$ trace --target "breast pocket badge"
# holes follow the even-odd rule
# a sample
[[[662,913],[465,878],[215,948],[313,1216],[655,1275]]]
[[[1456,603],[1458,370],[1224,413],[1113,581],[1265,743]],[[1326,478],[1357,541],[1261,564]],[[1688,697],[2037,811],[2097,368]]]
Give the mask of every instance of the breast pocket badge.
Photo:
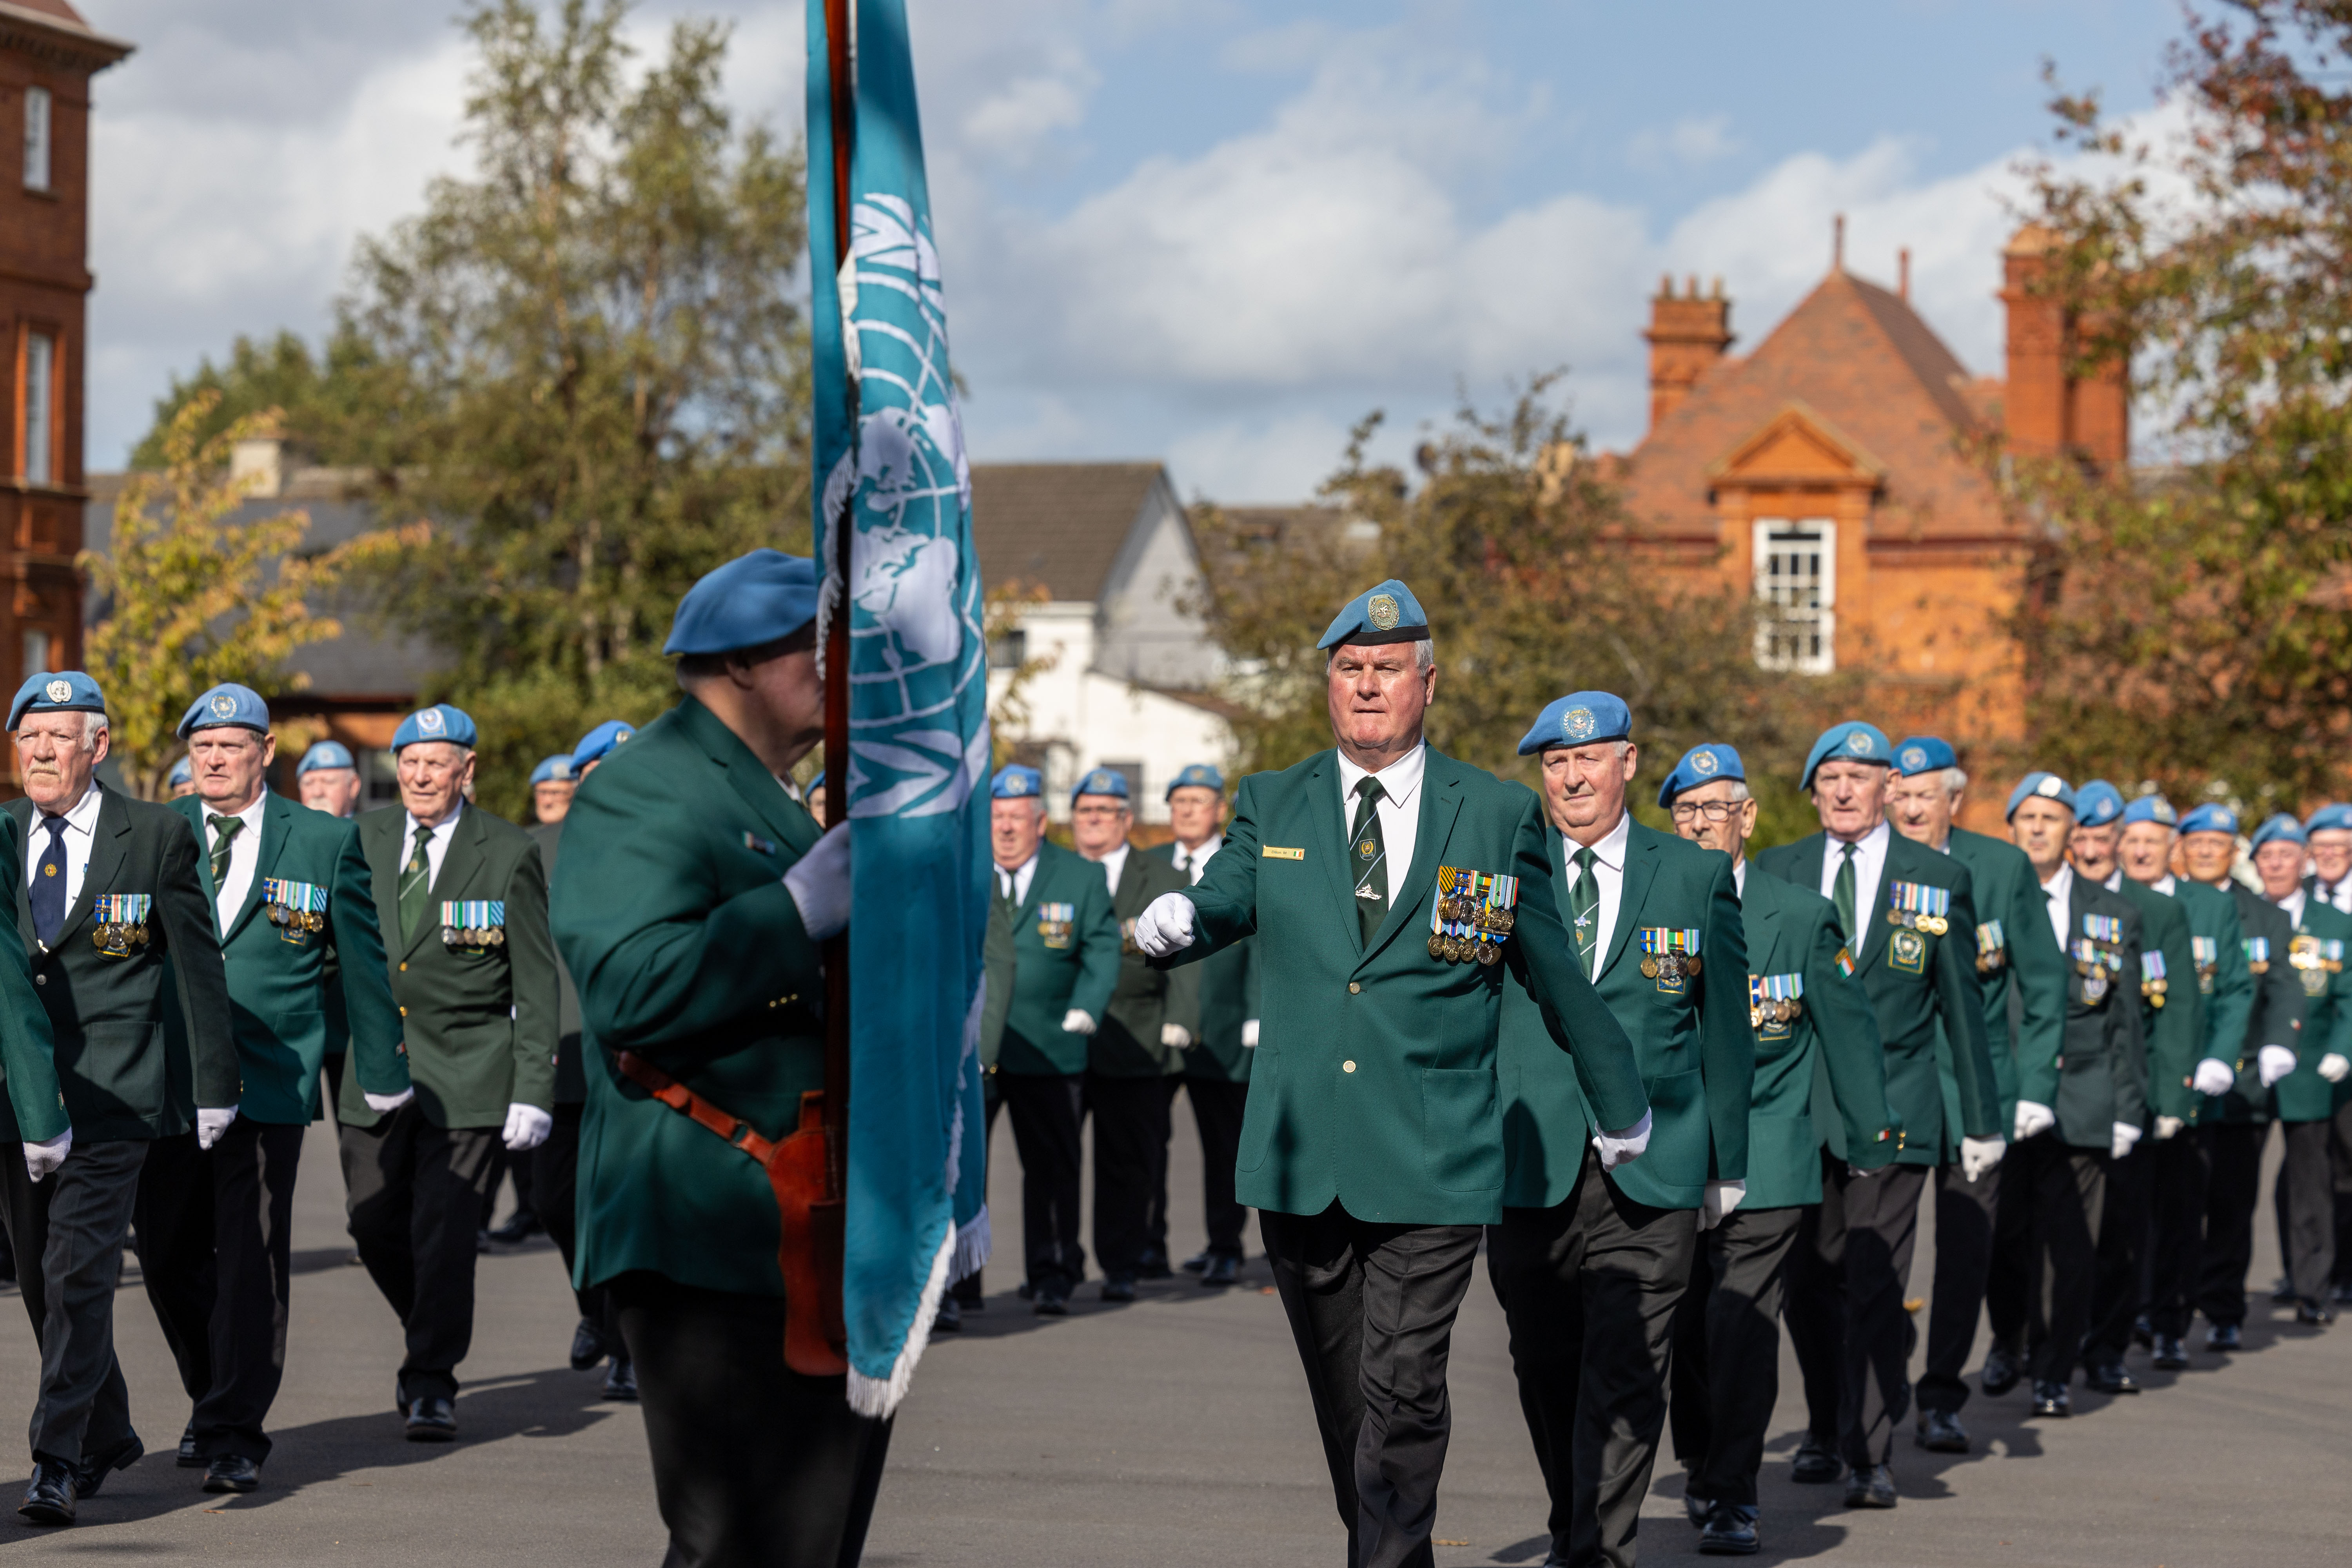
[[[310,936],[323,929],[328,903],[328,890],[316,885],[287,879],[265,879],[262,885],[262,895],[268,922],[279,929],[281,940],[298,946],[307,946]]]
[[[1071,945],[1075,931],[1076,905],[1071,902],[1045,902],[1038,905],[1036,931],[1041,941],[1048,949],[1066,950]]]
[[[152,896],[141,894],[110,894],[95,896],[93,902],[94,921],[93,942],[102,955],[111,958],[126,957],[150,942],[148,925],[152,912]]]
[[[1919,931],[1906,927],[1894,930],[1890,934],[1887,952],[1891,968],[1916,974],[1925,974],[1928,943]]]
[[[506,942],[506,917],[503,900],[458,900],[441,903],[443,943],[462,957],[476,959],[485,956],[489,949],[502,947]]]

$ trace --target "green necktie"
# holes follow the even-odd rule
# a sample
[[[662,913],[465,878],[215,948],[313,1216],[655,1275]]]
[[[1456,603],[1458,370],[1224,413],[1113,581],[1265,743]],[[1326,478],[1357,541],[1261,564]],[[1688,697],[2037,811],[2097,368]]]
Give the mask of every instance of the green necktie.
[[[1589,978],[1594,978],[1599,942],[1598,921],[1599,891],[1594,867],[1596,858],[1592,849],[1580,847],[1570,858],[1579,874],[1570,891],[1569,901],[1578,957]]]
[[[431,877],[428,846],[434,830],[421,823],[416,830],[412,855],[404,868],[399,884],[398,905],[404,942],[411,942],[424,921],[428,908]]]
[[[231,864],[233,841],[244,825],[239,817],[212,814],[205,819],[216,837],[210,852],[210,868],[215,896],[224,885]]]
[[[1354,868],[1354,889],[1362,938],[1368,945],[1389,911],[1389,889],[1385,866],[1385,847],[1376,807],[1385,792],[1376,777],[1367,775],[1355,788],[1360,803],[1350,835],[1351,863]]]
[[[1833,882],[1833,901],[1841,924],[1842,932],[1850,945],[1855,935],[1856,876],[1853,863],[1858,846],[1849,843],[1843,847],[1843,857]]]

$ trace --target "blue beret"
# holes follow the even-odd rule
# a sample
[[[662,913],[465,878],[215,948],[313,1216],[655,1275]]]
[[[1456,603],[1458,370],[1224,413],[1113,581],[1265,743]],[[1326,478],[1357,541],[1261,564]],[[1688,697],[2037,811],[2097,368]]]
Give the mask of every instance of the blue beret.
[[[2218,832],[2235,836],[2239,829],[2238,815],[2228,806],[2216,803],[2208,803],[2195,807],[2180,818],[2177,827],[2183,834],[2200,832]]]
[[[469,716],[451,704],[440,703],[408,715],[396,729],[391,748],[395,753],[409,744],[423,742],[446,742],[470,748],[477,741],[477,728]]]
[[[316,742],[305,752],[297,768],[297,777],[316,771],[334,769],[356,769],[356,763],[352,752],[341,742],[329,740]]]
[[[1543,708],[1517,750],[1520,756],[1535,754],[1551,746],[1571,746],[1631,739],[1631,715],[1629,707],[1612,693],[1582,690],[1559,699]]]
[[[680,600],[664,655],[710,655],[759,647],[793,635],[816,618],[820,576],[813,560],[762,547],[719,566],[700,578]]]
[[[1204,787],[1223,793],[1224,781],[1219,769],[1210,764],[1195,763],[1184,766],[1168,786],[1167,795],[1171,796],[1176,789],[1189,787]]]
[[[1957,766],[1957,756],[1952,747],[1939,737],[1914,735],[1896,743],[1894,752],[1894,772],[1896,776],[1908,777]]]
[[[2255,831],[2252,838],[2252,847],[2257,849],[2271,842],[2284,841],[2299,846],[2307,845],[2307,835],[2300,823],[2290,813],[2279,812],[2267,818]]]
[[[222,683],[198,698],[184,713],[175,733],[184,740],[198,730],[223,727],[242,727],[267,734],[269,727],[269,714],[266,701],[253,689],[236,683]]]
[[[1073,804],[1081,795],[1087,795],[1114,797],[1125,801],[1130,798],[1129,785],[1124,773],[1115,770],[1097,768],[1083,775],[1072,791]]]
[[[582,738],[570,755],[572,767],[576,771],[602,760],[614,749],[631,739],[635,731],[634,727],[622,721],[611,720],[600,723]]]
[[[1738,753],[1730,746],[1718,743],[1703,743],[1689,750],[1662,784],[1657,800],[1661,808],[1670,806],[1674,799],[1685,791],[1724,779],[1745,781],[1744,768]]]
[[[167,786],[174,786],[193,783],[192,763],[190,758],[184,755],[174,763],[168,775]]]
[[[27,712],[67,711],[105,712],[104,698],[94,679],[83,671],[43,672],[30,677],[19,688],[13,701],[7,727],[13,733]]]
[[[992,799],[1034,799],[1042,797],[1043,775],[1037,769],[1021,764],[1014,763],[1004,766],[994,775],[991,788]]]
[[[1388,579],[1361,594],[1344,606],[1317,646],[1323,650],[1345,644],[1376,646],[1421,640],[1430,636],[1426,615],[1410,590],[1400,580]]]
[[[2125,809],[2125,802],[2118,789],[2105,780],[2092,780],[2074,790],[2078,825],[2084,826],[2102,826],[2120,819]]]
[[[2329,829],[2352,829],[2352,806],[2340,803],[2331,803],[2319,807],[2304,824],[2306,834]]]
[[[2077,807],[2077,798],[2072,787],[2060,776],[2045,771],[2034,771],[2021,779],[2009,798],[2006,817],[2012,818],[2021,805],[2029,798],[2042,798],[2053,801],[2074,812]]]
[[[545,757],[532,771],[529,782],[533,785],[551,782],[571,783],[574,778],[572,758],[568,754],[558,753]]]
[[[2141,822],[2155,822],[2169,827],[2176,826],[2178,816],[2168,801],[2160,795],[2149,795],[2137,797],[2126,804],[2120,818],[2126,826]]]
[[[1883,731],[1864,721],[1849,721],[1831,727],[1817,739],[1806,759],[1800,787],[1810,791],[1817,767],[1825,761],[1843,760],[1893,766],[1893,749]]]

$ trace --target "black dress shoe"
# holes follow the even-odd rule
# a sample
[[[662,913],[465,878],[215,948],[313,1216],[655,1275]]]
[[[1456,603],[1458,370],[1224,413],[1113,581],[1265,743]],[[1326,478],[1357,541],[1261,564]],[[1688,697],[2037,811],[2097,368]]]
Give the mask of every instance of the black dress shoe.
[[[985,1299],[982,1280],[980,1273],[976,1272],[961,1280],[952,1288],[951,1294],[962,1310],[969,1311],[985,1310]]]
[[[2151,1322],[2147,1314],[2143,1313],[2137,1317],[2130,1331],[2131,1342],[2145,1349],[2153,1349],[2154,1332]]]
[[[55,1526],[71,1525],[76,1519],[77,1479],[74,1468],[55,1460],[37,1459],[29,1485],[18,1510],[21,1517],[30,1523]]]
[[[608,1353],[601,1327],[588,1319],[583,1318],[578,1321],[569,1352],[570,1367],[575,1371],[588,1371],[600,1364]]]
[[[1757,1553],[1760,1543],[1757,1525],[1759,1509],[1756,1506],[1718,1501],[1703,1526],[1697,1552],[1709,1555],[1748,1555]]]
[[[86,1456],[82,1463],[75,1468],[77,1497],[86,1499],[96,1495],[107,1476],[117,1470],[125,1469],[144,1456],[143,1444],[134,1433],[109,1447]]]
[[[2171,1371],[2186,1370],[2190,1364],[2189,1354],[2182,1341],[2176,1336],[2158,1334],[2155,1338],[2150,1364],[2157,1369]]]
[[[544,1232],[544,1226],[534,1213],[527,1208],[518,1208],[506,1223],[488,1232],[491,1240],[503,1245],[516,1245]]]
[[[255,1461],[240,1456],[224,1455],[211,1460],[201,1488],[206,1493],[237,1494],[257,1490],[260,1483],[260,1468]]]
[[[2301,1302],[2296,1306],[2295,1321],[2300,1324],[2314,1326],[2325,1326],[2333,1322],[2336,1316],[2333,1308],[2324,1303]]]
[[[941,1297],[931,1331],[934,1335],[944,1333],[959,1333],[962,1328],[961,1308],[951,1293]]]
[[[1139,1259],[1137,1278],[1145,1280],[1155,1280],[1171,1279],[1172,1275],[1166,1254],[1158,1247],[1147,1249]]]
[[[2242,1346],[2242,1331],[2239,1324],[2212,1324],[2206,1334],[2206,1346],[2209,1350],[2223,1352],[2240,1350]]]
[[[1844,1474],[1845,1466],[1840,1458],[1809,1435],[1794,1455],[1790,1479],[1802,1484],[1825,1484],[1834,1482]]]
[[[2291,1278],[2283,1275],[2275,1282],[2270,1299],[2275,1304],[2287,1304],[2297,1300],[2297,1296]]]
[[[1129,1276],[1113,1276],[1107,1279],[1100,1289],[1100,1300],[1109,1303],[1133,1302],[1137,1298],[1136,1279]]]
[[[425,1396],[410,1400],[404,1412],[405,1434],[408,1441],[440,1443],[451,1442],[457,1434],[453,1403],[446,1397]]]
[[[1853,1508],[1892,1509],[1898,1505],[1899,1498],[1889,1465],[1880,1464],[1856,1469],[1848,1479],[1844,1497],[1846,1506]]]
[[[192,1421],[184,1429],[179,1440],[175,1463],[180,1468],[204,1468],[206,1462],[198,1452],[195,1434]]]
[[[1034,1301],[1037,1295],[1037,1287],[1034,1282],[1025,1281],[1016,1288],[1016,1297],[1024,1301]]]
[[[1056,1317],[1066,1316],[1068,1312],[1068,1296],[1066,1290],[1058,1285],[1045,1285],[1036,1287],[1033,1310],[1035,1315],[1045,1317]]]
[[[1202,1273],[1209,1266],[1213,1256],[1205,1250],[1183,1261],[1181,1266],[1183,1271],[1196,1274]]]
[[[1685,1503],[1686,1515],[1694,1528],[1704,1529],[1707,1520],[1716,1506],[1715,1502],[1685,1489],[1683,1500]]]
[[[477,1228],[476,1247],[478,1255],[488,1255],[492,1249],[491,1233],[486,1228]]]
[[[2038,1380],[2033,1384],[2032,1415],[2037,1417],[2065,1418],[2072,1415],[2068,1385],[2053,1380]]]
[[[2121,1358],[2087,1364],[2084,1370],[2086,1386],[2096,1392],[2111,1395],[2136,1394],[2141,1393],[2141,1386]]]
[[[1924,1409],[1920,1411],[1915,1433],[1915,1442],[1917,1447],[1931,1452],[1963,1454],[1970,1451],[1970,1437],[1954,1411]]]
[[[2011,1352],[1996,1345],[1988,1351],[1980,1376],[1982,1389],[1987,1395],[1996,1397],[2006,1393],[2019,1382],[2022,1370],[2018,1358]]]
[[[2352,1304],[2352,1281],[2336,1284],[2333,1292],[2333,1300],[2339,1304]]]
[[[1205,1287],[1227,1287],[1237,1283],[1241,1259],[1228,1255],[1218,1255],[1211,1259],[1202,1277],[1202,1284]]]
[[[635,1402],[639,1399],[638,1386],[635,1376],[633,1362],[625,1355],[617,1354],[613,1357],[603,1383],[602,1397],[609,1401]]]

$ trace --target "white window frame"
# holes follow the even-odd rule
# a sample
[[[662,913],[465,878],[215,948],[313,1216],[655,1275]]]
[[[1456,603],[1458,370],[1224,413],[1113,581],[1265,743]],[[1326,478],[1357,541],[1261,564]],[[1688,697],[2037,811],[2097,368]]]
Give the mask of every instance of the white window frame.
[[[54,482],[58,365],[57,338],[53,333],[33,330],[26,337],[23,394],[24,479],[29,484],[48,485]]]
[[[1760,668],[1820,674],[1835,670],[1836,523],[1828,518],[1756,518],[1752,524],[1756,598],[1761,613],[1756,635],[1755,657]],[[1803,546],[1808,536],[1818,541],[1818,605],[1802,606],[1796,600],[1802,592],[1790,574],[1774,571],[1776,562],[1799,553],[1789,545]]]
[[[26,89],[24,102],[25,158],[23,184],[26,190],[47,193],[52,189],[54,132],[53,100],[46,88],[33,87]]]

